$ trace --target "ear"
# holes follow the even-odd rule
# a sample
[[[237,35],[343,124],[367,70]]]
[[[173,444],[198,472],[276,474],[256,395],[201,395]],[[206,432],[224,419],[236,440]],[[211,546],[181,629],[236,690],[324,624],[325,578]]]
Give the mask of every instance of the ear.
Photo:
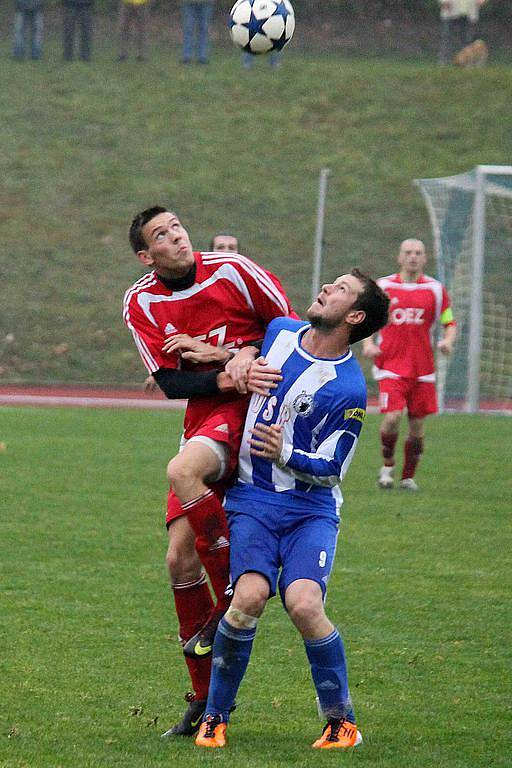
[[[147,250],[141,250],[137,252],[137,257],[139,261],[143,264],[147,266],[152,266],[154,263],[154,261]]]
[[[366,316],[366,312],[361,309],[355,309],[357,310],[352,310],[346,315],[345,320],[348,324],[353,325],[357,325],[361,323],[365,320]]]

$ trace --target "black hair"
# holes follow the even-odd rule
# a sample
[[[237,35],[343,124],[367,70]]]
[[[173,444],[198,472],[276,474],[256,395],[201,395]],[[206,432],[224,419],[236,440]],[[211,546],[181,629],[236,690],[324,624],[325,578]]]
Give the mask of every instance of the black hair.
[[[352,326],[349,341],[351,344],[359,341],[372,335],[387,324],[390,301],[386,294],[372,278],[362,272],[357,268],[353,268],[349,273],[363,283],[364,288],[352,306],[351,310],[363,310],[365,313],[365,319],[360,323]]]
[[[168,212],[169,209],[161,206],[154,206],[144,210],[136,215],[133,219],[129,231],[129,242],[135,254],[147,248],[147,244],[142,234],[142,228],[152,219],[156,216],[162,213]]]

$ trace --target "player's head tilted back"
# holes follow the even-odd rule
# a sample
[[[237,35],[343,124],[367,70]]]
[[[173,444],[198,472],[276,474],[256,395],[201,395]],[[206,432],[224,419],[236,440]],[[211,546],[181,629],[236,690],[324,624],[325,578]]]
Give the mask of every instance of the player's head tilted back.
[[[129,232],[129,238],[131,246],[141,263],[154,268],[158,275],[167,278],[178,278],[187,274],[194,265],[194,257],[188,233],[175,213],[161,206],[153,206],[137,214],[132,221]]]
[[[350,274],[359,280],[362,286],[362,290],[359,294],[352,309],[365,311],[365,318],[361,322],[353,326],[350,337],[350,343],[355,343],[374,334],[387,324],[390,302],[389,298],[373,279],[363,273],[357,268],[353,268]]]
[[[220,252],[228,252],[239,253],[239,242],[237,236],[234,235],[228,232],[219,232],[213,236],[209,246],[211,251]]]
[[[348,343],[354,343],[373,334],[387,323],[389,304],[389,299],[376,282],[357,268],[353,268],[350,273],[342,275],[330,284],[324,284],[319,295],[307,311],[307,317],[314,329],[327,332],[345,326],[350,326]]]
[[[136,214],[131,223],[129,231],[129,238],[130,244],[135,254],[147,247],[147,244],[142,232],[143,227],[156,216],[167,211],[166,207],[158,206],[152,206]]]

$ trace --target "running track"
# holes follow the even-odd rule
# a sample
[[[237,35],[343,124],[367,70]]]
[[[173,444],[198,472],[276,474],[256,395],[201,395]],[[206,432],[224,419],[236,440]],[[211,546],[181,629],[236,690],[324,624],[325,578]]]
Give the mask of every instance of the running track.
[[[160,392],[148,394],[144,392],[142,388],[106,389],[70,386],[38,386],[4,385],[0,387],[0,406],[76,407],[160,409],[175,410],[186,408],[186,400],[169,400]],[[368,407],[368,412],[376,412],[377,408],[373,404]]]
[[[0,405],[17,406],[36,406],[112,408],[114,407],[156,409],[181,409],[185,407],[186,401],[182,400],[167,400],[161,392],[145,394],[142,388],[106,389],[70,386],[70,387],[5,385],[0,387]]]
[[[29,406],[115,408],[160,409],[175,410],[183,409],[186,405],[186,400],[167,400],[161,392],[146,394],[141,387],[116,389],[112,388],[98,388],[83,386],[42,386],[0,385],[0,406]],[[512,415],[510,402],[486,402],[480,404],[481,411],[496,414]],[[378,412],[376,399],[370,397],[368,409],[369,414]]]

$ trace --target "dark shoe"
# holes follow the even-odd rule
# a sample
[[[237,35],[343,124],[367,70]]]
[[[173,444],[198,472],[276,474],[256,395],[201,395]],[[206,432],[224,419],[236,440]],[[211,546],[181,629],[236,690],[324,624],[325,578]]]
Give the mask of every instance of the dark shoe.
[[[199,730],[206,705],[206,700],[196,700],[193,693],[190,692],[185,695],[185,700],[189,702],[189,706],[185,712],[181,721],[162,734],[162,738],[182,736],[194,736]]]
[[[206,624],[194,635],[183,644],[183,651],[185,656],[193,658],[202,658],[211,655],[213,648],[214,637],[219,623],[224,613],[219,611],[214,611]]]

